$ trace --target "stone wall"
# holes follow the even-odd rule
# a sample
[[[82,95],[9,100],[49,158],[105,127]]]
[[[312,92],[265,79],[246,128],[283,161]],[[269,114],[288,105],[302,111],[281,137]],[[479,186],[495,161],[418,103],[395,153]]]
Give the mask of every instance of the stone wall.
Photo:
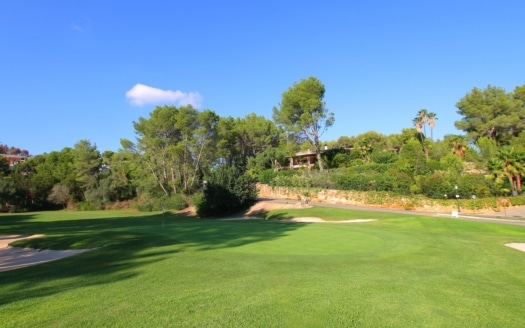
[[[287,199],[300,201],[306,197],[312,202],[347,205],[362,206],[369,206],[381,208],[387,208],[411,210],[417,210],[429,212],[435,212],[450,213],[457,210],[457,202],[454,200],[444,200],[440,201],[426,198],[422,196],[415,196],[411,197],[396,195],[392,195],[382,192],[364,192],[323,189],[309,188],[311,189],[288,187],[274,187],[263,184],[258,184],[259,197],[263,198],[278,199]],[[469,213],[494,212],[494,208],[480,208],[470,209],[472,200],[468,199],[460,200],[462,213]]]

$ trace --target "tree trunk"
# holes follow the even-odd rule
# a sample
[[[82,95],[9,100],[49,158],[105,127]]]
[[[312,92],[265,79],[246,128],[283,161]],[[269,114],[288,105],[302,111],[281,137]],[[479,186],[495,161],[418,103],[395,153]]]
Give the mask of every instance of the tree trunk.
[[[321,152],[319,138],[317,131],[314,131],[314,133],[312,133],[313,137],[313,142],[315,149],[318,163],[319,167],[319,170],[322,171],[324,170],[324,164],[321,156]]]
[[[319,167],[320,171],[323,171],[324,169],[324,165],[321,155],[320,149],[317,146],[316,151],[316,153]]]

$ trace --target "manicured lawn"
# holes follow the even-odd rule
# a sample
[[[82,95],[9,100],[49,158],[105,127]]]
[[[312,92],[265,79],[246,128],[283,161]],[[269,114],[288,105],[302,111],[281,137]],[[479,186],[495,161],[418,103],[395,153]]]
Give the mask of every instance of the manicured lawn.
[[[287,223],[270,220],[231,221],[203,220],[171,216],[117,212],[54,212],[0,216],[0,235],[40,233],[47,237],[19,243],[40,248],[60,249],[98,247],[92,251],[58,261],[13,271],[0,272],[0,326],[5,327],[372,327],[523,327],[525,314],[525,253],[503,246],[509,242],[525,242],[525,227],[464,221],[457,219],[355,211],[314,207],[310,209],[272,211],[263,215],[273,219],[295,216],[315,216],[327,219],[377,218],[374,222],[345,224],[331,223]]]

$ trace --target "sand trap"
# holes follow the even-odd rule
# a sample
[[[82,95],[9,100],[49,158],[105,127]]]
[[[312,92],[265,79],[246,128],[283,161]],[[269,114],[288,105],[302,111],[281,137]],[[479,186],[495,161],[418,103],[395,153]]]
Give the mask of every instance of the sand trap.
[[[269,220],[275,222],[288,222],[311,223],[355,223],[368,222],[377,221],[374,219],[354,219],[348,220],[330,221],[324,220],[320,218],[314,217],[300,217],[298,218],[287,219],[277,220]],[[234,221],[255,220],[263,220],[262,218],[256,217],[241,217],[239,218],[234,218],[220,219],[223,221]]]
[[[280,220],[280,222],[294,222],[315,223],[352,223],[371,222],[376,220],[374,219],[356,219],[346,220],[330,221],[315,217],[298,217],[300,218],[296,218]]]
[[[525,243],[507,243],[509,244],[505,244],[505,246],[513,248],[519,250],[523,252],[525,252]]]
[[[7,271],[48,262],[56,260],[88,251],[90,249],[64,250],[41,250],[29,248],[12,247],[8,245],[17,240],[42,237],[44,235],[32,235],[28,236],[20,235],[12,235],[10,236],[0,236],[0,271]]]

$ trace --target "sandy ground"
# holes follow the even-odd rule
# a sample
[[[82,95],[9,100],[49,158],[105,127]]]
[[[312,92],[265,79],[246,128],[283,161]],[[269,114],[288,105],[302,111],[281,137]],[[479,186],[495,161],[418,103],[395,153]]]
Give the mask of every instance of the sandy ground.
[[[356,223],[369,222],[376,221],[373,219],[356,219],[346,220],[330,221],[315,217],[296,217],[298,218],[285,219],[279,220],[275,222],[287,222],[310,223]],[[223,221],[233,221],[254,220],[262,220],[262,218],[257,217],[245,216],[247,217],[234,218],[220,219]]]
[[[300,208],[307,208],[311,207],[311,206],[292,201],[286,202],[278,202],[266,201],[262,200],[253,205],[246,213],[244,217],[239,218],[235,218],[221,219],[225,221],[244,220],[262,220],[262,218],[253,216],[254,215],[266,212],[277,209]],[[315,223],[324,223],[328,222],[335,223],[351,223],[370,222],[376,220],[370,219],[356,219],[350,220],[328,221],[315,217],[298,217],[296,218],[279,220],[279,222],[292,222]]]
[[[42,235],[33,235],[29,236],[17,235],[11,235],[9,236],[0,236],[0,272],[5,271],[12,270],[56,260],[88,251],[87,249],[73,250],[41,250],[29,248],[12,247],[8,245],[17,240],[29,238],[33,238],[42,237]]]
[[[505,246],[513,248],[523,252],[525,252],[525,243],[507,243],[509,244],[505,244]]]

